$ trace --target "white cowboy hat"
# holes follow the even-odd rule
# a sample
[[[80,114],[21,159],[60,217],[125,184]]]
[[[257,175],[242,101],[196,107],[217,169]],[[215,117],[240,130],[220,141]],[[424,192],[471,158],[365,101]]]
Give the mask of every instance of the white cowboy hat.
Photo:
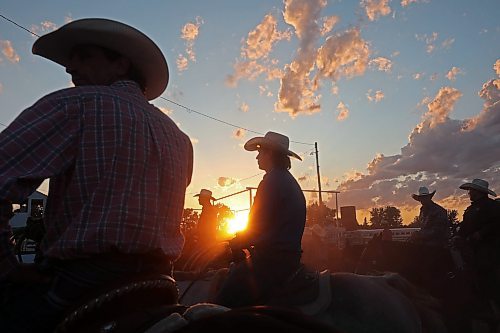
[[[488,188],[490,184],[486,181],[481,179],[473,179],[473,181],[471,182],[466,183],[462,184],[459,188],[465,190],[472,189],[485,193],[487,193],[495,197],[496,197],[496,193]]]
[[[213,198],[212,195],[212,191],[205,189],[201,189],[199,194],[194,195],[194,197],[207,197],[211,199],[211,200],[215,200],[214,196]]]
[[[244,149],[248,151],[253,151],[257,150],[261,147],[274,150],[295,158],[299,160],[302,160],[299,155],[289,150],[289,139],[287,136],[274,132],[268,131],[264,137],[256,137],[252,138],[245,143]]]
[[[433,192],[429,192],[429,189],[426,187],[420,187],[417,194],[412,194],[412,197],[413,199],[418,201],[421,197],[430,196],[432,197],[435,193],[436,191],[434,190]]]
[[[162,52],[152,40],[140,31],[128,25],[113,20],[98,18],[87,18],[73,21],[37,39],[32,47],[32,53],[46,58],[66,67],[73,47],[86,44],[101,46],[116,52],[129,59],[136,70],[142,75],[145,80],[146,89],[145,94],[147,99],[151,100],[161,95],[167,86],[169,77],[168,65]]]

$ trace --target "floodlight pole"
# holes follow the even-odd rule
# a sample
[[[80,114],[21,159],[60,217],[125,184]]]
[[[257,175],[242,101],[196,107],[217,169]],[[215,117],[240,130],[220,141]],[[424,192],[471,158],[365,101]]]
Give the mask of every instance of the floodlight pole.
[[[316,163],[317,169],[318,185],[319,193],[318,191],[319,197],[319,206],[320,208],[323,202],[322,199],[321,180],[320,177],[319,160],[318,153],[317,142],[315,142],[315,147]]]

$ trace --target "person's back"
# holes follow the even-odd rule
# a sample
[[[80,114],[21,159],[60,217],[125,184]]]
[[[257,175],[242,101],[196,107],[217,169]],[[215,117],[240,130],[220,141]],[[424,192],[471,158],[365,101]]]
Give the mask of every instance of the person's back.
[[[33,46],[33,52],[64,66],[76,87],[61,90],[46,96],[24,111],[0,135],[0,266],[0,297],[4,303],[0,308],[0,327],[8,332],[50,332],[66,311],[79,302],[92,290],[105,287],[109,282],[136,277],[141,274],[171,274],[172,262],[180,253],[183,243],[180,227],[186,188],[191,180],[193,159],[191,142],[169,117],[147,102],[161,95],[168,83],[168,67],[162,52],[153,41],[136,29],[122,23],[105,19],[84,19],[74,21],[38,39]],[[12,210],[11,203],[22,203],[47,178],[51,179],[44,219],[46,234],[42,242],[41,251],[44,258],[39,264],[18,264],[9,241],[10,229],[6,218]]]

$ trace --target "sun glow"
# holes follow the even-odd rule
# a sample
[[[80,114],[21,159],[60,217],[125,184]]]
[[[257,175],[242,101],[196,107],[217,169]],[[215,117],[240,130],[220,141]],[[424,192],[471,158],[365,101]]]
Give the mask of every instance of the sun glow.
[[[234,218],[228,220],[226,225],[225,232],[229,235],[233,235],[238,232],[246,229],[248,222],[248,216],[249,212],[247,211],[238,211],[240,212],[236,212]]]

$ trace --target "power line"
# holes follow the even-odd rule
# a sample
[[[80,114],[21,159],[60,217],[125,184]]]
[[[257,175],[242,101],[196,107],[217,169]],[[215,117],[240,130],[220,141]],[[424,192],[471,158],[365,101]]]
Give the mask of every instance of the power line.
[[[264,133],[259,132],[240,126],[221,120],[212,116],[207,115],[203,113],[187,107],[183,105],[169,99],[160,96],[160,98],[169,102],[173,104],[183,108],[189,112],[192,112],[203,116],[215,121],[231,126],[235,128],[242,129],[249,132],[261,135],[264,135]],[[309,145],[313,145],[315,144],[295,141],[290,140],[290,142],[298,144]]]
[[[41,37],[39,35],[26,28],[22,26],[10,19],[1,14],[0,13],[0,17],[1,17],[15,25],[20,28],[24,30],[37,37]]]
[[[189,112],[192,112],[210,119],[232,127],[245,130],[245,131],[250,132],[255,134],[264,135],[263,133],[256,131],[240,126],[236,125],[214,117],[195,110],[187,107],[181,104],[160,96],[160,98],[173,104],[183,108]],[[0,13],[0,17],[1,17],[15,25],[20,28],[40,38],[40,36],[28,29],[1,14]],[[315,144],[295,141],[289,141],[297,144],[309,145],[313,145]]]

